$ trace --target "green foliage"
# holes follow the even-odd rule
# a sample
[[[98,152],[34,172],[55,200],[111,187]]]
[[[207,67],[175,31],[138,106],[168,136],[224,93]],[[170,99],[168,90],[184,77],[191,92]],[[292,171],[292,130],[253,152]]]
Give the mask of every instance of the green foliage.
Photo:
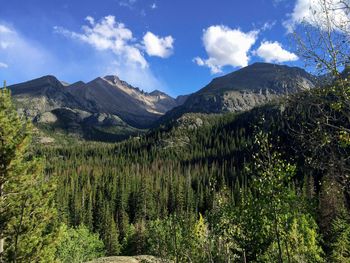
[[[343,210],[342,214],[335,219],[332,224],[331,233],[332,239],[331,246],[331,250],[330,261],[336,263],[346,263],[350,262],[350,228],[349,215]]]
[[[56,213],[53,200],[54,186],[50,178],[44,176],[42,161],[34,157],[31,147],[31,137],[32,127],[28,122],[18,115],[11,101],[10,91],[5,88],[0,91],[0,213],[0,250],[3,246],[4,251],[0,251],[0,255],[0,261],[11,262],[54,262],[54,242],[56,231],[55,223]]]
[[[151,254],[159,256],[161,258],[168,259],[177,262],[205,262],[208,257],[207,251],[208,233],[208,227],[200,214],[198,221],[191,217],[188,218],[182,215],[173,215],[161,220],[150,221],[148,228],[148,237],[147,242],[148,250]]]
[[[287,163],[282,158],[280,154],[274,151],[268,135],[259,130],[254,142],[259,146],[254,157],[254,167],[247,170],[251,175],[251,180],[248,187],[243,181],[235,197],[234,202],[230,201],[229,195],[227,190],[218,195],[215,206],[211,213],[210,219],[211,231],[210,235],[214,243],[212,254],[215,262],[226,262],[226,260],[236,260],[246,262],[322,262],[323,252],[319,244],[319,237],[317,225],[309,213],[307,204],[293,186],[292,180],[295,176],[295,166]]]
[[[261,207],[262,212],[261,216],[267,219],[264,223],[264,227],[268,228],[266,239],[270,237],[272,242],[261,258],[265,262],[323,262],[323,252],[319,244],[319,237],[317,231],[317,226],[314,220],[307,210],[307,205],[303,202],[303,198],[297,194],[292,184],[292,180],[295,176],[296,167],[282,160],[281,154],[274,151],[268,135],[259,131],[256,137],[256,143],[260,146],[258,153],[254,156],[255,162],[255,175],[252,182],[252,190],[255,196],[253,207]]]
[[[319,244],[319,236],[317,232],[317,226],[313,218],[308,215],[301,214],[297,217],[291,218],[286,228],[281,231],[281,250],[282,258],[283,262],[291,262],[295,263],[304,262],[325,262],[324,258],[324,254]],[[274,240],[264,254],[258,259],[264,262],[279,262],[279,256],[278,258],[279,251],[278,244]]]
[[[90,232],[85,226],[81,225],[76,228],[69,228],[65,225],[62,225],[60,229],[60,234],[57,246],[57,250],[56,255],[59,261],[63,263],[76,263],[85,262],[92,259],[104,256],[105,255],[104,246],[103,242],[99,239],[98,235]]]
[[[332,105],[339,96],[329,91],[301,94],[284,101],[282,106],[265,106],[238,115],[208,116],[201,114],[186,115],[172,123],[154,130],[144,136],[116,144],[87,143],[65,147],[45,147],[37,150],[48,159],[47,174],[60,179],[56,198],[59,205],[59,219],[71,227],[85,224],[90,231],[99,234],[109,255],[132,255],[148,253],[180,262],[225,262],[229,261],[248,262],[322,262],[325,257],[323,250],[330,256],[331,251],[329,241],[334,234],[327,229],[349,201],[349,193],[347,172],[349,168],[349,149],[347,142],[347,132],[349,128],[347,104],[339,106]],[[325,242],[320,241],[320,236],[325,236]]]

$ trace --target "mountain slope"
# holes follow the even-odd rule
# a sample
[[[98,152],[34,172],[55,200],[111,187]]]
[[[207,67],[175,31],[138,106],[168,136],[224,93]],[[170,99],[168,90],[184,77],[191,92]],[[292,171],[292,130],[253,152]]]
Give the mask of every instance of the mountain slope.
[[[84,85],[80,83],[75,85],[68,86],[67,89],[69,93],[73,95],[85,109],[87,109],[92,112],[103,112],[117,115],[129,124],[136,127],[147,127],[167,111],[178,105],[174,99],[164,93],[156,92],[150,93],[146,93],[138,89],[131,86],[125,82],[120,80],[115,76],[107,76],[102,78],[98,78]]]
[[[239,112],[249,110],[256,106],[261,105],[274,99],[287,95],[314,88],[317,80],[314,76],[299,68],[266,63],[256,63],[224,76],[215,79],[202,89],[197,92],[190,95],[183,105],[172,110],[165,115],[160,121],[164,121],[172,118],[176,118],[187,112],[215,113],[232,112]]]
[[[142,132],[140,129],[147,128],[167,111],[179,105],[183,102],[182,98],[177,100],[160,91],[155,91],[151,93],[147,93],[133,87],[115,76],[111,76],[101,77],[87,83],[80,81],[70,85],[59,81],[53,76],[45,76],[26,82],[9,86],[18,109],[18,111],[30,118],[40,127],[49,130],[60,131],[65,133],[76,134],[87,139],[93,139],[97,136],[99,141],[102,137],[107,137],[113,140],[117,140],[126,138],[131,135]]]
[[[54,109],[64,107],[81,109],[79,102],[70,94],[66,90],[64,85],[53,76],[45,76],[40,78],[32,80],[27,82],[14,85],[8,87],[11,91],[12,96],[15,98],[18,107],[20,111],[24,112],[26,116],[34,118],[39,114],[50,111]]]

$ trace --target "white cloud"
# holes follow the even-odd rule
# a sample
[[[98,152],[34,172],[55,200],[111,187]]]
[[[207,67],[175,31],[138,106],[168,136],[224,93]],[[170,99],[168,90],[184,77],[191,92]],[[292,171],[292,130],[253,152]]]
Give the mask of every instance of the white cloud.
[[[195,57],[193,60],[193,62],[197,64],[199,66],[205,66],[206,65],[204,60],[203,59],[199,57]]]
[[[0,62],[0,68],[8,68],[8,65],[6,63]]]
[[[142,68],[148,67],[148,64],[140,50],[135,43],[135,39],[133,37],[132,31],[126,27],[123,23],[116,22],[115,17],[113,16],[107,16],[97,23],[96,23],[92,17],[87,17],[89,24],[82,27],[82,33],[78,33],[59,27],[54,28],[56,32],[75,39],[85,42],[89,44],[98,50],[109,50],[114,52],[119,58],[127,63],[136,63]]]
[[[200,66],[208,66],[213,74],[221,72],[223,66],[242,67],[247,66],[250,58],[247,54],[256,41],[258,35],[258,31],[253,31],[246,33],[238,29],[234,29],[221,25],[216,25],[208,28],[204,31],[202,40],[208,56],[208,58],[204,59],[197,57],[192,60]]]
[[[284,49],[280,43],[276,41],[275,42],[263,41],[260,46],[254,53],[261,58],[266,62],[275,62],[280,63],[290,61],[294,61],[298,60],[298,58],[295,54],[288,51]]]
[[[152,9],[156,9],[158,7],[156,3],[154,3],[149,7]]]
[[[157,36],[151,32],[147,32],[142,41],[136,39],[133,35],[132,31],[124,24],[116,21],[115,16],[107,16],[98,21],[89,15],[85,20],[89,24],[82,26],[82,32],[76,32],[60,27],[54,27],[54,31],[69,38],[78,40],[91,46],[102,56],[106,57],[101,65],[104,69],[105,74],[115,74],[131,84],[149,91],[155,89],[164,89],[164,84],[153,74],[143,52],[146,52],[151,56],[167,57],[171,55],[173,48],[173,40],[170,36],[163,38]],[[111,53],[115,55],[110,56]]]
[[[325,12],[325,6],[328,11],[328,15],[329,19],[333,21],[335,28],[345,23],[349,24],[348,23],[350,18],[344,9],[343,10],[344,5],[341,0],[297,0],[292,13],[288,15],[289,19],[288,19],[283,23],[289,33],[293,32],[293,31],[297,25],[303,22],[307,23],[313,26],[323,28],[327,23],[327,12]]]
[[[162,58],[166,58],[170,56],[173,52],[173,44],[174,40],[172,36],[163,37],[163,38],[156,35],[150,32],[147,32],[144,36],[143,38],[143,42],[145,50],[149,56],[157,56]]]
[[[96,24],[95,23],[95,19],[93,17],[89,16],[88,16],[84,19],[87,21],[92,25]]]

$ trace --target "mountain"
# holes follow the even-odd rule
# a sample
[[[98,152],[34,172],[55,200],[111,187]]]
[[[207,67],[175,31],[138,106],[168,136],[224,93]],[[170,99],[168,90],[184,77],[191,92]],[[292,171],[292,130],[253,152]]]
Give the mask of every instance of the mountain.
[[[314,88],[317,82],[317,78],[299,67],[292,67],[267,63],[256,63],[221,77],[213,79],[209,84],[197,92],[190,95],[186,101],[180,106],[168,112],[160,121],[178,117],[187,112],[213,113],[238,112],[249,110],[256,106],[261,105],[274,99],[287,95]]]
[[[97,78],[87,83],[81,81],[71,84],[59,81],[53,76],[46,76],[26,82],[9,86],[16,103],[18,111],[33,119],[33,121],[41,127],[59,129],[65,132],[79,134],[86,138],[91,138],[91,134],[95,134],[97,130],[102,137],[111,132],[125,135],[121,139],[128,135],[140,132],[142,129],[150,127],[154,122],[168,111],[184,102],[183,96],[177,99],[173,98],[163,92],[156,90],[150,93],[145,92],[130,85],[116,76],[107,76]]]
[[[100,77],[86,84],[78,83],[67,87],[67,91],[87,110],[91,112],[100,112],[113,114],[118,116],[130,125],[139,128],[147,128],[152,123],[169,110],[177,106],[178,106],[176,100],[164,93],[157,91],[150,93],[144,92],[137,88],[135,88],[115,76],[106,76],[104,77]]]
[[[49,130],[56,129],[70,133],[76,133],[87,139],[95,139],[108,138],[108,140],[120,140],[139,133],[148,128],[156,126],[168,120],[179,118],[182,114],[191,112],[204,113],[218,113],[246,111],[275,99],[302,91],[314,88],[317,83],[318,79],[301,68],[265,63],[256,63],[231,73],[214,79],[206,86],[200,90],[188,96],[180,96],[173,98],[163,92],[158,90],[148,93],[134,87],[114,76],[99,77],[87,83],[81,81],[71,84],[59,81],[53,76],[47,76],[15,85],[9,87],[17,103],[18,110],[31,117],[38,126]]]

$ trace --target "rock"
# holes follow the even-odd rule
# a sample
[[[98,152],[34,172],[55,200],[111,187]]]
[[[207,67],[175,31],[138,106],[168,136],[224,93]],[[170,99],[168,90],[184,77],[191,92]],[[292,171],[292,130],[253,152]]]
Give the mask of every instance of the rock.
[[[130,257],[122,256],[108,257],[96,259],[88,262],[86,263],[170,263],[170,261],[167,261],[159,259],[153,256],[143,255],[139,256]]]
[[[110,116],[113,115],[130,125],[137,128],[149,128],[160,117],[173,108],[180,105],[184,100],[178,100],[158,90],[148,93],[136,88],[121,80],[116,76],[107,76],[97,78],[87,83],[80,81],[70,84],[58,81],[54,76],[45,76],[40,78],[14,85],[8,87],[11,91],[17,105],[17,109],[28,117],[38,121],[42,119],[41,115],[47,112],[57,111],[62,112],[62,109],[69,109],[78,115],[77,120],[85,119],[92,115],[101,114],[98,118],[97,123],[116,123],[116,118],[111,119]],[[110,121],[104,121],[104,113]],[[43,123],[47,120],[44,116]]]
[[[46,112],[41,114],[40,114],[35,117],[34,122],[47,124],[51,124],[56,122],[57,120],[57,119],[56,115],[51,112]]]
[[[55,139],[50,137],[40,137],[39,140],[40,143],[43,144],[51,144],[55,142]]]

